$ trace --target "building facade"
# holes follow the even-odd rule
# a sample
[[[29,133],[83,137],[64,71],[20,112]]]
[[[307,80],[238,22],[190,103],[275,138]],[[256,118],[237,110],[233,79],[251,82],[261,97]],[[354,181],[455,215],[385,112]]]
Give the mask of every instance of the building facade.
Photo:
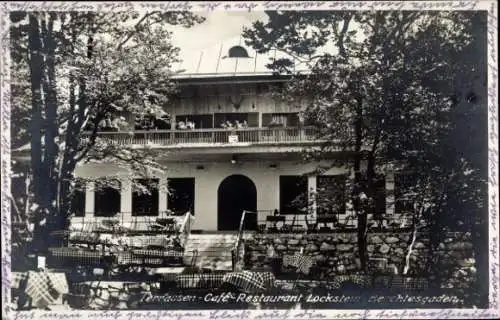
[[[176,77],[180,86],[180,92],[164,110],[168,117],[163,121],[140,119],[128,116],[129,128],[102,132],[100,136],[116,143],[150,148],[157,152],[157,160],[166,166],[167,170],[152,177],[150,195],[135,194],[131,187],[130,174],[126,169],[107,163],[81,165],[76,170],[76,176],[94,179],[84,187],[86,191],[81,193],[75,221],[117,216],[124,222],[160,215],[167,211],[180,215],[190,210],[195,217],[194,229],[209,231],[238,230],[243,210],[251,211],[245,219],[246,228],[253,229],[266,224],[266,217],[278,213],[286,217],[283,225],[291,221],[296,225],[315,223],[318,215],[315,205],[317,189],[327,187],[332,180],[346,178],[346,168],[341,166],[330,169],[319,177],[311,173],[317,168],[318,163],[303,163],[302,156],[303,148],[318,146],[320,141],[315,140],[314,128],[308,127],[300,117],[301,106],[291,106],[272,95],[272,87],[282,85],[286,79],[273,75],[265,66],[277,53],[265,56],[240,45],[234,40],[201,53],[195,65],[184,63],[178,66],[181,71]],[[99,188],[99,176],[112,174],[123,178],[119,191]],[[355,220],[349,220],[349,207],[341,195],[338,205],[330,212],[336,215],[336,220],[355,225]],[[394,183],[389,174],[383,181],[382,190],[392,190]],[[385,213],[392,212],[393,201],[381,201]],[[302,202],[296,200],[298,195],[304,195]],[[384,197],[392,192],[382,192]]]
[[[179,92],[163,109],[164,115],[157,116],[125,114],[126,125],[115,126],[111,119],[100,124],[99,137],[117,145],[154,151],[156,161],[166,167],[166,171],[153,173],[147,181],[141,181],[151,191],[146,194],[134,191],[134,178],[132,171],[122,166],[109,162],[78,164],[74,175],[86,183],[74,195],[72,224],[83,225],[88,222],[115,218],[132,228],[165,215],[183,216],[189,210],[195,217],[193,229],[208,231],[231,231],[240,228],[242,211],[248,211],[243,224],[246,229],[289,225],[306,227],[323,222],[324,227],[339,225],[355,227],[356,221],[347,202],[346,185],[350,178],[346,167],[336,166],[318,175],[314,172],[322,162],[303,162],[303,149],[319,147],[322,142],[317,140],[316,129],[307,125],[299,114],[307,102],[307,97],[296,105],[290,105],[273,95],[275,87],[283,85],[287,79],[273,74],[265,65],[273,59],[281,57],[275,52],[264,55],[242,46],[239,38],[202,51],[199,56],[187,57],[178,65],[175,79],[179,84]],[[378,185],[380,193],[376,209],[390,216],[394,213],[394,176],[388,172]],[[101,178],[116,176],[119,185],[113,188],[101,183]],[[321,199],[318,191],[327,189],[333,192],[333,199]],[[327,209],[316,205],[323,200],[328,200]],[[332,157],[344,156],[340,150],[331,153]],[[278,214],[280,218],[268,219]],[[320,217],[333,216],[325,220]]]

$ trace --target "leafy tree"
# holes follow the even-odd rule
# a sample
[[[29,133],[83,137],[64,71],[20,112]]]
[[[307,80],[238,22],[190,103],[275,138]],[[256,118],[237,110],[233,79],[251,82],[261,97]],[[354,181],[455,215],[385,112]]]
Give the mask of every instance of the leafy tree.
[[[484,94],[485,69],[480,62],[471,60],[473,56],[484,55],[484,43],[474,26],[484,27],[484,13],[468,12],[359,11],[355,12],[319,12],[269,11],[267,22],[256,21],[251,28],[244,31],[247,45],[252,45],[260,54],[274,50],[285,52],[287,57],[271,61],[268,66],[277,73],[291,75],[291,80],[276,94],[291,104],[305,109],[303,113],[306,121],[318,129],[318,137],[327,142],[318,149],[307,151],[307,159],[328,159],[331,152],[341,151],[348,156],[340,161],[331,160],[331,165],[346,165],[352,177],[349,187],[349,197],[358,221],[358,244],[362,266],[366,271],[366,237],[368,229],[368,214],[375,213],[376,183],[379,175],[385,173],[389,167],[398,172],[409,173],[412,187],[406,197],[413,197],[414,228],[420,227],[416,220],[424,219],[439,234],[443,234],[444,222],[459,221],[460,214],[484,215],[485,163],[476,159],[485,159],[485,101],[473,107],[460,101],[470,99],[470,95],[464,89],[472,79],[479,83],[477,95]],[[473,116],[480,124],[473,129],[466,122]],[[300,66],[307,68],[311,72],[298,72]],[[436,246],[441,239],[433,239]],[[463,206],[467,202],[467,211]]]
[[[63,13],[59,12],[16,12],[11,14],[12,55],[13,59],[12,76],[14,80],[12,104],[13,116],[13,146],[29,151],[32,198],[30,210],[35,223],[35,241],[41,249],[47,247],[44,237],[48,231],[64,227],[70,214],[71,197],[74,190],[74,169],[78,163],[93,161],[111,161],[131,169],[138,175],[149,175],[152,170],[163,168],[154,160],[154,154],[148,150],[116,145],[113,141],[101,138],[98,134],[100,126],[106,118],[113,118],[117,127],[126,129],[130,122],[123,118],[130,114],[157,114],[176,89],[171,70],[172,64],[177,61],[178,50],[170,42],[169,25],[182,25],[189,27],[204,20],[189,12],[114,13],[80,12]],[[108,177],[111,184],[114,177]]]

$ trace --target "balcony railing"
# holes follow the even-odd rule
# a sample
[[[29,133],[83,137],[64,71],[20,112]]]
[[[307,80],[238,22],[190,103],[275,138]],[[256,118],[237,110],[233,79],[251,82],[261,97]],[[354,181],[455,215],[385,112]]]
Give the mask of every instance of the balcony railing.
[[[181,130],[167,130],[133,131],[99,132],[98,137],[105,140],[110,143],[121,145],[152,145],[171,146],[187,144],[206,144],[213,145],[236,144],[240,143],[255,144],[296,143],[312,142],[316,140],[316,128],[307,127],[302,128],[255,128],[233,129],[203,129]],[[82,137],[84,141],[90,137],[90,133],[85,132]]]

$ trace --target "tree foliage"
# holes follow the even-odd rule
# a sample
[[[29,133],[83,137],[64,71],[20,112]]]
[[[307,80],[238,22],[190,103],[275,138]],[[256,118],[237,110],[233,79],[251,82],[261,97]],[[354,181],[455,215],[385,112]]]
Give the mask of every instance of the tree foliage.
[[[252,27],[244,31],[245,42],[261,53],[277,50],[287,53],[289,57],[271,61],[268,66],[278,73],[291,75],[292,79],[278,95],[293,105],[301,106],[306,96],[308,101],[303,108],[304,119],[318,128],[318,137],[327,141],[319,150],[309,150],[305,155],[310,159],[325,159],[329,151],[342,151],[351,155],[349,161],[341,160],[342,165],[346,165],[352,177],[349,194],[358,222],[358,243],[364,267],[367,259],[366,250],[367,216],[373,211],[376,177],[390,169],[406,175],[411,182],[406,194],[415,204],[413,215],[421,214],[437,236],[432,243],[437,246],[444,231],[469,221],[468,217],[485,217],[486,169],[486,101],[484,60],[475,58],[484,55],[485,15],[479,12],[423,12],[401,11],[312,12],[275,11],[267,13],[270,20],[255,22]],[[299,65],[306,66],[309,72],[296,72]],[[332,161],[332,166],[339,165],[339,161]]]
[[[71,196],[74,190],[74,170],[78,163],[104,160],[116,163],[133,171],[135,176],[148,175],[155,169],[162,169],[152,152],[131,147],[119,146],[98,135],[100,124],[111,117],[120,129],[127,129],[130,124],[130,115],[152,114],[159,113],[177,88],[172,78],[172,65],[178,60],[178,49],[171,44],[171,34],[168,30],[169,25],[181,25],[189,27],[204,20],[189,12],[108,13],[88,12],[13,12],[11,16],[13,98],[12,102],[13,126],[13,147],[29,152],[32,197],[30,211],[38,229],[44,223],[48,230],[64,226],[70,213]],[[41,241],[40,248],[48,247]]]

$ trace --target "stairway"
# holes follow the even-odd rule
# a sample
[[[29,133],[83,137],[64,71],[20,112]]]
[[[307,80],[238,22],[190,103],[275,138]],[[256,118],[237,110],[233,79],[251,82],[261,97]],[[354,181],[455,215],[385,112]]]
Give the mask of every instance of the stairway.
[[[198,255],[194,266],[201,268],[205,268],[213,270],[232,270],[232,260],[231,251],[234,247],[237,237],[237,232],[235,231],[230,233],[224,233],[190,234],[186,245],[186,249],[184,255],[184,263],[187,265],[191,265],[193,256],[195,250],[198,250]],[[249,233],[245,233],[243,238],[247,238],[252,235]]]

